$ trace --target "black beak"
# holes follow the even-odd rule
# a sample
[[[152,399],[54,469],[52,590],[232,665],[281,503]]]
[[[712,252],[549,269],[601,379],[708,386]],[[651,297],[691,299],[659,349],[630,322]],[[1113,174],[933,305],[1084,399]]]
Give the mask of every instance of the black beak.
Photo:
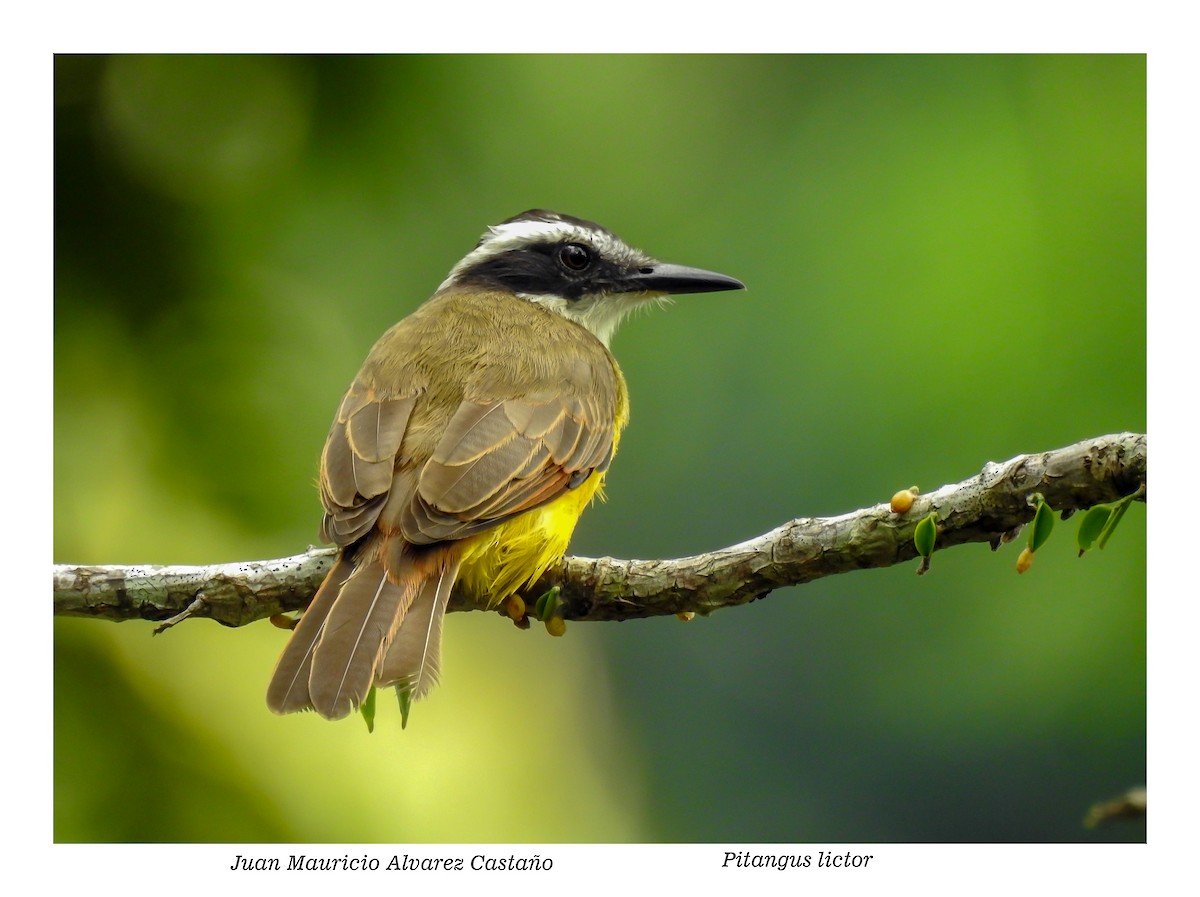
[[[744,284],[737,279],[711,271],[672,264],[655,262],[639,269],[622,283],[622,292],[648,292],[672,294],[702,293],[745,289]]]

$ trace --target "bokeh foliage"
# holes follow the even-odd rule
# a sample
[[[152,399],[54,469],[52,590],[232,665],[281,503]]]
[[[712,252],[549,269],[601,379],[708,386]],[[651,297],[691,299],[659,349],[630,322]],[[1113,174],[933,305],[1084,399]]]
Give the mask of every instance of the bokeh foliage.
[[[628,323],[614,342],[632,388],[633,420],[609,479],[609,501],[584,515],[572,552],[648,558],[691,553],[752,537],[793,516],[835,514],[880,501],[913,482],[931,489],[1016,454],[1146,425],[1146,66],[1142,56],[58,57],[55,61],[55,561],[78,563],[203,563],[291,555],[316,539],[315,461],[337,401],[375,337],[429,294],[487,224],[537,205],[596,219],[662,258],[728,272],[749,284],[747,293],[689,297]],[[389,699],[370,737],[360,723],[269,715],[262,693],[284,635],[263,623],[236,632],[199,620],[151,640],[150,624],[55,621],[55,838],[60,841],[895,841],[1144,839],[1144,825],[1083,830],[1087,806],[1146,780],[1145,508],[1133,508],[1107,550],[1077,560],[1064,525],[1021,578],[1012,571],[1018,546],[948,550],[919,580],[908,566],[823,580],[708,619],[571,626],[561,641],[477,613],[448,620],[444,683],[403,731]]]

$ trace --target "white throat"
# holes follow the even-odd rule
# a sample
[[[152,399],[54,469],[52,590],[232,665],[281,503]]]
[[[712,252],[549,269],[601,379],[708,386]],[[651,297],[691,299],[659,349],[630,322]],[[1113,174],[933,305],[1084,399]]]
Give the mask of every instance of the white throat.
[[[671,299],[668,295],[653,293],[621,293],[572,301],[560,296],[527,294],[517,294],[523,299],[548,309],[582,326],[598,338],[606,347],[610,346],[612,337],[620,323],[630,314],[638,309],[670,303]]]

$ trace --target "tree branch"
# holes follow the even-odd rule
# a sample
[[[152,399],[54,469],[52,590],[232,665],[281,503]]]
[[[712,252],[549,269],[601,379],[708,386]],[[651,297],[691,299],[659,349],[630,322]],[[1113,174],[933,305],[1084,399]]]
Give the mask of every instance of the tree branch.
[[[938,550],[969,542],[989,542],[994,546],[1033,517],[1032,495],[1040,492],[1053,510],[1070,513],[1141,491],[1139,500],[1145,501],[1147,436],[1125,433],[1098,437],[1060,449],[1013,458],[1002,464],[989,463],[974,477],[919,496],[908,513],[896,514],[885,503],[832,518],[798,518],[749,541],[708,553],[674,560],[634,560],[565,558],[525,592],[531,599],[558,585],[561,615],[568,620],[617,620],[691,612],[707,614],[716,609],[748,603],[777,589],[856,569],[886,567],[916,558],[913,534],[916,524],[933,510],[939,514]],[[289,558],[198,567],[164,566],[54,566],[54,614],[96,617],[117,621],[137,619],[177,622],[188,616],[207,616],[234,627],[306,606],[333,562],[334,549],[313,549]],[[456,591],[448,610],[461,611],[487,609]]]

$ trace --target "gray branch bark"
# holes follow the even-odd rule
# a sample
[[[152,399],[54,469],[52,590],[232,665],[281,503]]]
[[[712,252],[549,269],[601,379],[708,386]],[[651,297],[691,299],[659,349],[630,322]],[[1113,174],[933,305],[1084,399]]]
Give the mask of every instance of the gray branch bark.
[[[1093,438],[1061,449],[1019,456],[1001,464],[988,463],[977,476],[919,496],[906,514],[893,513],[886,503],[830,518],[798,518],[747,542],[691,557],[667,560],[628,560],[567,557],[526,592],[527,603],[553,586],[560,587],[561,614],[568,620],[618,620],[692,612],[702,614],[760,599],[774,590],[857,569],[887,567],[916,558],[914,526],[932,510],[939,514],[938,550],[969,542],[989,542],[996,548],[1003,538],[1033,518],[1032,495],[1040,492],[1055,511],[1073,512],[1141,491],[1139,500],[1145,501],[1147,436],[1124,433]],[[306,607],[333,561],[334,550],[310,548],[306,553],[287,558],[196,567],[168,566],[54,566],[54,614],[120,620],[138,619],[173,622],[188,616],[206,616],[233,627]],[[450,611],[483,610],[487,606],[456,592]]]

